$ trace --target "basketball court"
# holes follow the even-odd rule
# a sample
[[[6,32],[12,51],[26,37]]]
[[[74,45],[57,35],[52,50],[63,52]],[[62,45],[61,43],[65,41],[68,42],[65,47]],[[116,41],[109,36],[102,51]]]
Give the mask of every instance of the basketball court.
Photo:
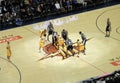
[[[43,57],[48,55],[43,52],[39,53],[39,30],[44,27],[45,27],[47,22],[41,22],[34,24],[29,25],[16,28],[2,31],[0,31],[0,83],[76,83],[82,80],[97,76],[103,75],[120,69],[120,5],[115,5],[113,6],[107,7],[91,11],[86,11],[86,12],[63,17],[49,20],[54,24],[55,30],[56,31],[57,31],[59,35],[64,28],[68,31],[68,35],[71,40],[76,43],[77,39],[81,40],[81,36],[79,35],[79,31],[81,31],[85,34],[87,38],[91,38],[86,44],[86,56],[82,53],[79,54],[79,57],[75,56],[72,56],[66,59],[62,60],[62,57],[58,56],[51,58],[47,58],[43,60],[39,61],[38,60]],[[105,30],[107,18],[110,18],[112,28],[111,35],[109,38],[105,37]],[[6,54],[6,49],[7,41],[10,41],[11,51],[12,51],[11,62],[7,61]]]

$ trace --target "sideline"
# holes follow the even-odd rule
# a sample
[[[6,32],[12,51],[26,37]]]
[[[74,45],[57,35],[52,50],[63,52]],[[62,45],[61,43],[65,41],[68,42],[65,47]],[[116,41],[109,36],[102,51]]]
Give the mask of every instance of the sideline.
[[[2,57],[0,57],[0,59],[2,59],[13,65],[17,70],[19,75],[19,82],[17,83],[21,83],[22,77],[21,78],[21,73],[18,67],[12,62],[10,62],[6,59]],[[1,71],[1,67],[0,69]]]

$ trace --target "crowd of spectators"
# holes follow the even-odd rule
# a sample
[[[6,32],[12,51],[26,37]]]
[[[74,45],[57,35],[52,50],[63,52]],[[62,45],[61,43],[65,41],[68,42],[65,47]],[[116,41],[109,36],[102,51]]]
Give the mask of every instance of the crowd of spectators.
[[[78,82],[79,83],[120,83],[120,70],[113,72],[112,73],[101,76],[96,77],[92,78],[82,81]]]
[[[89,6],[94,6],[92,5],[97,6],[95,5],[102,2],[104,3],[105,1],[105,3],[113,0],[0,0],[0,26],[2,27],[6,27],[10,25],[14,25],[18,26],[22,25],[25,21],[32,20],[36,18],[46,17],[46,16],[59,14],[64,13],[66,13],[70,11],[77,10],[81,8],[87,8]]]

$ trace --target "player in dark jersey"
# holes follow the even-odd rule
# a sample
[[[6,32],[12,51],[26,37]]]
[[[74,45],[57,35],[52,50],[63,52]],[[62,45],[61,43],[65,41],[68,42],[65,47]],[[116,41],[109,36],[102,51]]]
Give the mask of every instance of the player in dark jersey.
[[[50,21],[49,24],[47,28],[48,33],[47,38],[48,42],[49,40],[49,36],[53,34],[54,30],[54,29],[53,25]]]
[[[109,17],[107,20],[106,31],[105,29],[106,33],[105,37],[109,37],[110,36],[111,28],[111,23]]]
[[[64,28],[61,33],[61,37],[66,41],[68,38],[68,33]]]
[[[86,41],[87,41],[86,37],[84,33],[80,31],[79,33],[81,36],[82,41],[83,45],[86,45]]]

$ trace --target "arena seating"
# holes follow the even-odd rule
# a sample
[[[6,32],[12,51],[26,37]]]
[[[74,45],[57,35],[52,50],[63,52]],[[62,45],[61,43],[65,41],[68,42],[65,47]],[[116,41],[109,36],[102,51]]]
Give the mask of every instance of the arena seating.
[[[120,70],[112,72],[111,73],[100,76],[95,77],[81,81],[77,82],[78,83],[120,83]]]
[[[0,0],[0,30],[2,30],[12,27],[10,28],[20,26],[25,24],[29,22],[31,23],[33,20],[47,18],[45,17],[49,18],[51,16],[57,16],[71,12],[76,11],[80,11],[86,9],[88,9],[92,7],[96,7],[102,4],[108,4],[106,3],[117,1],[115,0]],[[119,0],[118,1],[119,3]]]

